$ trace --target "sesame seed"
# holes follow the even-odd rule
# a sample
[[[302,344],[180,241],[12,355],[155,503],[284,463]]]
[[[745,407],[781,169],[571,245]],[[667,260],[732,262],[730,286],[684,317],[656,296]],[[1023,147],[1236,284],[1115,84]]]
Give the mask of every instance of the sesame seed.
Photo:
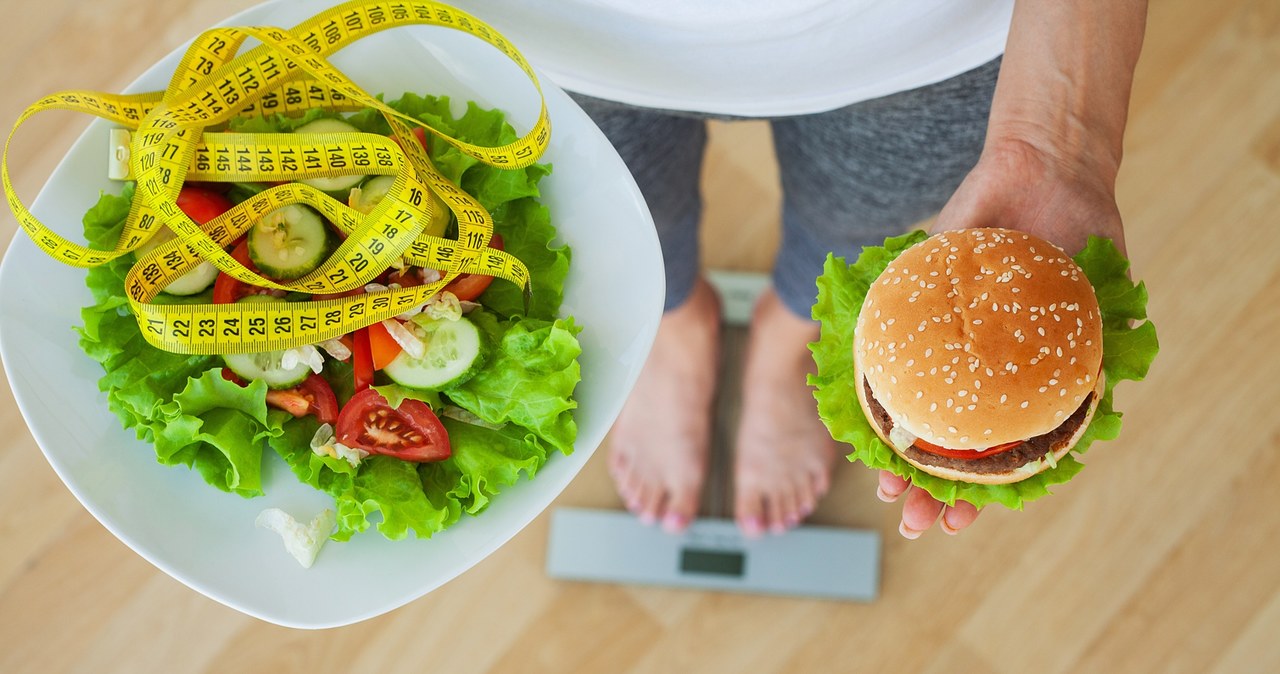
[[[1038,334],[1042,337],[1046,336],[1046,333],[1043,327],[1038,327],[1037,330]]]
[[[976,404],[971,404],[967,406],[967,409],[971,411],[976,410]]]
[[[963,413],[964,409],[962,406],[956,406],[954,410],[955,413],[959,414]]]
[[[953,426],[949,426],[948,429],[948,431],[952,433],[956,433],[957,431],[957,429]]]
[[[962,397],[968,395],[968,391],[963,389],[962,389],[957,392],[958,395]]]
[[[1055,385],[1058,383],[1058,379],[1054,378],[1051,378],[1048,383],[1050,386]]]
[[[1064,388],[1060,390],[1060,397],[1065,397],[1066,393],[1067,393],[1067,389]]]
[[[897,377],[891,374],[890,379],[891,383],[895,384],[898,383]]]
[[[916,399],[921,399],[923,396],[923,392],[921,391],[917,391],[916,394]]]
[[[1023,401],[1020,406],[1020,407],[1024,409],[1028,407],[1029,403],[1028,401]]]
[[[1045,393],[1046,392],[1048,387],[1046,386],[1042,386],[1037,390],[1041,393]]]

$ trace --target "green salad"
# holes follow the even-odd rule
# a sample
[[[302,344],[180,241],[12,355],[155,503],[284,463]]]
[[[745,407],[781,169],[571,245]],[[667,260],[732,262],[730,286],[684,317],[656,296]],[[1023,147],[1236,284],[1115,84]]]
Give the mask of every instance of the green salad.
[[[488,167],[444,143],[425,144],[438,170],[489,209],[502,246],[528,267],[534,292],[526,314],[521,289],[507,282],[461,278],[418,313],[352,333],[349,338],[301,353],[251,354],[243,358],[182,355],[159,350],[146,343],[126,300],[123,281],[134,260],[131,255],[89,271],[86,282],[96,302],[82,310],[81,348],[105,369],[98,386],[121,423],[151,445],[160,464],[189,466],[213,487],[248,498],[263,494],[262,467],[270,452],[280,457],[299,480],[333,497],[337,519],[331,538],[343,541],[373,525],[387,538],[427,537],[457,522],[463,514],[477,515],[505,488],[536,473],[552,452],[571,453],[576,438],[573,392],[579,380],[579,326],[559,314],[570,257],[568,246],[557,245],[548,210],[538,202],[540,181],[551,169],[539,163],[517,171]],[[282,278],[326,257],[333,233],[310,229],[317,213],[287,213],[250,231],[237,253],[266,273]],[[498,146],[518,139],[502,113],[468,104],[465,114],[453,116],[448,98],[407,94],[389,105],[454,137],[477,145]],[[385,119],[371,109],[346,116],[315,109],[302,116],[235,119],[228,130],[239,132],[304,132],[331,125],[346,125],[362,132],[389,134]],[[185,278],[157,299],[165,302],[304,301],[313,297],[299,293],[269,293],[213,272],[207,280]],[[111,249],[118,240],[133,196],[132,183],[118,195],[104,194],[84,218],[85,237],[94,248]],[[178,204],[199,222],[198,212],[224,199],[228,206],[253,195],[265,185],[187,185]],[[314,185],[354,205],[370,206],[377,178]],[[378,278],[383,286],[428,283],[433,271],[409,267]],[[276,241],[302,242],[291,248],[273,246]]]

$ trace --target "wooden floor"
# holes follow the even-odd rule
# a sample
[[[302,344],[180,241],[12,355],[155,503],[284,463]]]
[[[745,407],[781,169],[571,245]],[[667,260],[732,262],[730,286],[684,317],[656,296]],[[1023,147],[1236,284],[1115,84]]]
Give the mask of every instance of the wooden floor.
[[[912,543],[894,534],[897,513],[873,497],[873,475],[862,467],[841,466],[816,522],[877,528],[885,534],[883,597],[870,605],[554,582],[542,574],[547,515],[473,570],[443,588],[391,614],[345,629],[297,632],[249,619],[188,589],[142,560],[98,525],[63,487],[26,431],[6,385],[0,391],[0,672],[556,672],[1280,672],[1280,304],[1280,3],[1275,0],[1154,0],[1118,192],[1136,272],[1149,286],[1164,349],[1145,385],[1122,385],[1117,405],[1126,412],[1123,437],[1090,452],[1085,473],[1021,514],[991,509],[966,535],[953,539],[932,533]],[[6,126],[38,95],[62,88],[117,90],[178,43],[251,1],[0,0],[0,119]],[[732,134],[746,145],[740,152],[711,151],[707,235],[717,267],[765,268],[776,231],[777,188],[763,125],[715,128],[717,142]],[[43,129],[26,132],[10,160],[23,197],[31,199],[86,119],[52,114]],[[600,453],[558,501],[560,505],[617,507]],[[6,238],[16,230],[7,211],[0,218]]]

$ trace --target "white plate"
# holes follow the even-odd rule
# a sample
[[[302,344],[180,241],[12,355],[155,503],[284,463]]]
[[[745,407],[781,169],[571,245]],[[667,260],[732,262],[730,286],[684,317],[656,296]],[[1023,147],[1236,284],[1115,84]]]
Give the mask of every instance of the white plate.
[[[577,388],[579,436],[573,455],[552,457],[536,477],[505,490],[479,517],[468,517],[430,540],[386,541],[374,530],[356,536],[348,543],[328,543],[311,569],[304,570],[285,552],[278,535],[254,526],[255,516],[266,507],[280,507],[302,519],[332,505],[331,498],[296,481],[283,462],[268,451],[264,467],[264,498],[245,499],[207,487],[195,471],[156,464],[152,448],[121,428],[96,387],[102,369],[79,350],[73,326],[80,325],[79,308],[93,303],[80,270],[54,262],[19,231],[0,266],[0,352],[20,409],[50,464],[76,497],[110,531],[155,566],[211,598],[253,616],[285,626],[319,628],[344,625],[382,614],[425,594],[473,566],[521,530],[557,496],[591,456],[615,418],[648,353],[660,316],[664,289],[660,251],[650,216],[631,176],[604,137],[566,95],[543,80],[554,132],[543,161],[554,164],[554,172],[542,182],[544,201],[574,254],[563,309],[582,325],[582,382]],[[504,109],[521,134],[537,119],[536,94],[516,67],[482,41],[444,28],[414,27],[382,32],[336,54],[333,62],[366,90],[394,97],[405,91],[437,93]],[[105,178],[108,124],[99,120],[89,126],[32,204],[36,215],[65,235],[83,240],[78,224],[101,190],[120,190]],[[229,19],[226,24],[292,26],[316,12],[319,3],[264,4]],[[130,91],[163,90],[183,51],[178,49],[130,86]]]
[[[1013,0],[789,0],[769,4],[760,0],[738,4],[721,0],[648,0],[644,3],[627,0],[452,0],[455,5],[489,22],[519,44],[527,58],[563,88],[593,96],[645,107],[755,117],[771,117],[815,113],[941,81],[986,63],[1003,53],[1012,12]]]

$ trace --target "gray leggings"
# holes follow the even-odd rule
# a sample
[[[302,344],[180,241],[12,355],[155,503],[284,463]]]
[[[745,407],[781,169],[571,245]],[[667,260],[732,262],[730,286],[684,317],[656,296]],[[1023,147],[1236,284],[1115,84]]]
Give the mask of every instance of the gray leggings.
[[[875,245],[940,210],[978,158],[983,145],[991,101],[1000,63],[1000,58],[945,81],[823,113],[771,120],[783,189],[782,240],[773,269],[773,285],[790,312],[807,318],[816,295],[815,282],[828,252],[854,260],[862,246]],[[666,311],[681,305],[691,292],[699,272],[700,170],[706,138],[705,120],[714,116],[640,108],[577,95],[573,96],[606,134],[633,174],[653,215],[666,267]]]

